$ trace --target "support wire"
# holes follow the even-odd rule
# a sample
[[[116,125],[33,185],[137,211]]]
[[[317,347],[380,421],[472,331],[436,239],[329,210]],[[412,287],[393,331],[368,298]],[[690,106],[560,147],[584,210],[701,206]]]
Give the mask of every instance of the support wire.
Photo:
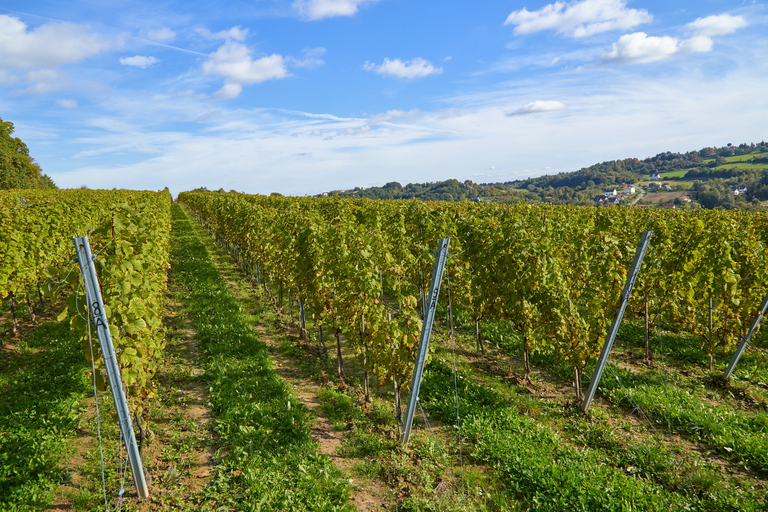
[[[446,272],[446,278],[448,302],[448,306],[451,344],[453,368],[454,388],[455,392],[456,412],[456,420],[458,447],[461,466],[461,493],[464,497],[464,485],[465,481],[463,457],[460,416],[460,405],[458,393],[457,370],[453,318],[453,313],[451,297],[451,292],[449,272]]]
[[[445,463],[450,473],[451,478],[457,490],[461,492],[462,499],[466,504],[466,498],[463,491],[463,482],[461,488],[455,476],[452,466],[449,461],[447,455],[445,448],[439,441],[435,435],[428,420],[427,416],[421,404],[420,400],[417,398],[416,402],[421,412],[423,419],[432,438],[435,443],[440,449]]]

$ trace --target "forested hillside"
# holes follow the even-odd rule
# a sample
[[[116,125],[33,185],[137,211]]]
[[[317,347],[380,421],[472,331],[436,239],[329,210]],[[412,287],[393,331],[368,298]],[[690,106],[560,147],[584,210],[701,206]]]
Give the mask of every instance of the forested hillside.
[[[356,188],[349,190],[336,190],[321,194],[341,197],[381,199],[417,199],[424,200],[500,202],[509,203],[521,201],[567,204],[594,204],[594,198],[608,189],[618,189],[652,179],[669,181],[669,190],[688,191],[693,197],[703,193],[703,201],[694,204],[708,208],[719,207],[731,208],[736,207],[748,208],[768,199],[768,142],[735,145],[729,144],[719,148],[706,147],[700,150],[683,153],[664,152],[643,160],[632,158],[603,162],[579,170],[502,183],[475,183],[469,180],[463,182],[453,179],[432,183],[402,185],[392,181],[382,187]],[[746,187],[746,192],[739,197],[733,193],[733,187]]]

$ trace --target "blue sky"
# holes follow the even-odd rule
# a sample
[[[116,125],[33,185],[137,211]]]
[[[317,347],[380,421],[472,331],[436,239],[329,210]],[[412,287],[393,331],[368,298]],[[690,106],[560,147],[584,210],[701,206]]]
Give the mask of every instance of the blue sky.
[[[560,1],[348,0],[118,1],[6,0],[0,6],[0,118],[13,123],[35,158],[60,187],[159,189],[168,186],[174,194],[200,186],[251,193],[304,195],[351,187],[454,179],[493,182],[572,170],[606,160],[764,140],[768,133],[768,7],[755,1],[601,0]]]

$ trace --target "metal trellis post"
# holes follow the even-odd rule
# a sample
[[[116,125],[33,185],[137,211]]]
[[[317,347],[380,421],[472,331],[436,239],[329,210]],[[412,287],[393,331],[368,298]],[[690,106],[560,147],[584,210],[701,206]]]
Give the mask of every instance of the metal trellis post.
[[[598,362],[581,406],[582,409],[585,413],[591,405],[615,338],[622,320],[630,296],[641,267],[643,259],[650,241],[652,234],[652,230],[646,230],[642,232],[640,241],[621,296],[621,302],[607,334],[605,343],[598,360]]]
[[[441,238],[438,245],[430,285],[429,292],[417,354],[411,387],[403,424],[402,442],[406,445],[409,441],[413,418],[415,413],[421,381],[428,350],[429,339],[433,323],[444,269],[447,258],[450,238]]]
[[[125,395],[122,386],[118,363],[106,317],[105,308],[92,255],[87,236],[83,237],[73,237],[79,263],[84,281],[87,301],[96,329],[118,418],[119,427],[124,441],[135,484],[140,498],[148,497],[149,493]]]
[[[742,340],[732,358],[723,376],[723,380],[728,380],[732,374],[735,368],[749,343],[751,338],[768,309],[768,295],[767,293],[763,300],[761,307],[760,312],[753,321],[746,337]]]

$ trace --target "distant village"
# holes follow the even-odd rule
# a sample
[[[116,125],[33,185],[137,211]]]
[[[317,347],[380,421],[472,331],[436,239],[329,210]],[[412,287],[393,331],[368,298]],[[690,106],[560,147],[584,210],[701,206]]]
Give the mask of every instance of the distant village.
[[[603,194],[595,196],[593,200],[596,205],[618,205],[632,196],[639,190],[634,186],[622,183],[620,188],[605,190]],[[673,191],[673,187],[666,183],[650,181],[647,186],[648,192]],[[730,189],[734,196],[745,195],[749,189],[745,186],[740,186]],[[692,203],[692,198],[688,195],[683,195],[679,197],[679,201],[683,203]],[[678,206],[674,203],[663,203],[658,206],[662,208],[675,208]],[[658,180],[663,178],[658,173],[654,173],[649,176],[649,180]]]
[[[614,204],[617,205],[630,196],[636,193],[636,188],[633,186],[622,182],[620,189],[613,188],[615,189],[606,190],[604,193],[594,197],[593,199],[596,204],[610,205]]]

